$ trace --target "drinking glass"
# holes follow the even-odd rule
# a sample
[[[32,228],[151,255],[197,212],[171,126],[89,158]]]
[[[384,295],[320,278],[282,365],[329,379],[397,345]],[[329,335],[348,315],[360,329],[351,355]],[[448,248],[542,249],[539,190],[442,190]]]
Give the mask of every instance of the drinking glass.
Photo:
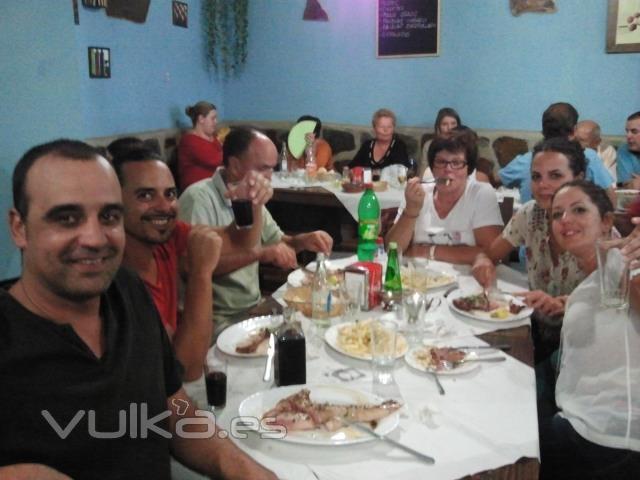
[[[615,247],[608,240],[599,240],[596,244],[596,249],[600,287],[601,303],[605,308],[611,308],[622,309],[628,307],[628,302],[630,282],[630,260],[623,256],[619,248]]]
[[[239,228],[250,228],[253,224],[253,211],[252,202],[249,196],[249,187],[243,181],[230,183],[228,186],[231,197],[231,203],[236,225]]]
[[[409,345],[416,346],[420,343],[422,334],[422,321],[426,303],[426,296],[418,291],[414,291],[410,293],[408,292],[403,297],[403,307],[406,320],[406,335]]]
[[[389,320],[376,319],[371,322],[371,346],[372,368],[374,392],[377,386],[382,386],[395,383],[393,374],[395,361],[397,333],[397,324]]]
[[[226,405],[227,389],[227,360],[210,357],[204,367],[206,392],[207,396],[207,403],[212,411],[223,409]]]

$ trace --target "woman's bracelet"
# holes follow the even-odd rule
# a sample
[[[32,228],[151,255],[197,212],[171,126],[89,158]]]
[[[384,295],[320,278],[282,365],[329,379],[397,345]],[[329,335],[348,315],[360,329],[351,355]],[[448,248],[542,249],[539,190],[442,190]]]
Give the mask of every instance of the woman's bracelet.
[[[408,214],[406,210],[403,210],[402,213],[402,215],[406,217],[411,219],[415,219],[418,218],[419,214],[420,213],[413,215]]]

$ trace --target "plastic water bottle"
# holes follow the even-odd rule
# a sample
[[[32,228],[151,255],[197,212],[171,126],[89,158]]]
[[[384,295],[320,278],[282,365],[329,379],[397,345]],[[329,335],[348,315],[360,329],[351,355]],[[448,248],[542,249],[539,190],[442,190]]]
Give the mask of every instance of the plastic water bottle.
[[[376,251],[376,243],[380,230],[380,206],[377,198],[373,190],[373,186],[369,178],[369,182],[364,184],[366,189],[359,202],[358,209],[358,238],[357,255],[359,261],[373,261]]]

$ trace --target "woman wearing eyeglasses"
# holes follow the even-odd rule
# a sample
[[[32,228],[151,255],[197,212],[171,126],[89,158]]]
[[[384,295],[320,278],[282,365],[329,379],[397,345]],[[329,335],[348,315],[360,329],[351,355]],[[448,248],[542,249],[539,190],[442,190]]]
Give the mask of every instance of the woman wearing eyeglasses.
[[[474,171],[476,156],[473,151],[473,145],[457,135],[450,138],[435,138],[428,149],[428,162],[436,181],[430,184],[422,184],[418,177],[409,181],[405,190],[405,199],[399,209],[395,224],[387,234],[386,242],[395,241],[408,256],[420,256],[452,263],[472,263],[476,255],[486,249],[501,232],[503,224],[495,192],[489,184],[469,181],[469,175]]]

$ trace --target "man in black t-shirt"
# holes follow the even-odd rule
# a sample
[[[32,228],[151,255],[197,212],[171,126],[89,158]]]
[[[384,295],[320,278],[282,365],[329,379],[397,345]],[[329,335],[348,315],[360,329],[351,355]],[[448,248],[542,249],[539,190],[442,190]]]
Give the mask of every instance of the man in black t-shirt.
[[[23,275],[9,291],[0,293],[0,478],[63,479],[67,478],[170,479],[169,452],[189,467],[203,473],[228,478],[276,478],[228,441],[212,436],[194,439],[194,432],[211,432],[213,425],[187,421],[196,415],[191,401],[181,387],[180,372],[159,317],[140,279],[120,267],[124,242],[121,191],[116,176],[108,162],[80,141],[60,140],[36,147],[25,154],[17,165],[13,177],[14,208],[10,212],[10,230],[15,243],[22,251]]]

